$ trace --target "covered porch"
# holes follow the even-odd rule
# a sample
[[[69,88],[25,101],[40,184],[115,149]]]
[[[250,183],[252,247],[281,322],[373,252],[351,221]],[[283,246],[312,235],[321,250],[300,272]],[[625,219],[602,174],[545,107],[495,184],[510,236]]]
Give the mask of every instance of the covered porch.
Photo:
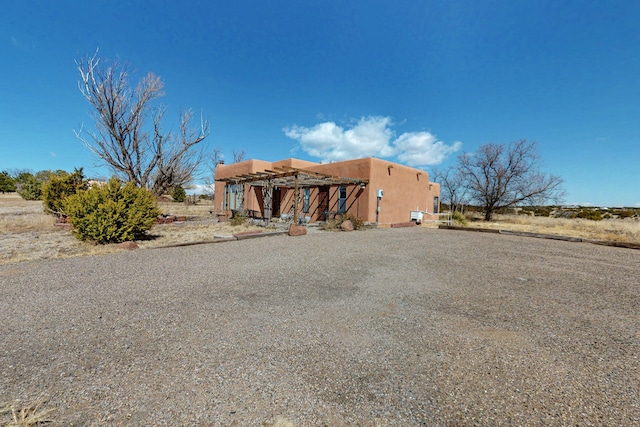
[[[264,219],[267,224],[275,217],[290,214],[294,224],[305,222],[330,219],[332,215],[348,212],[356,200],[359,204],[359,199],[370,180],[325,174],[304,169],[284,166],[215,180],[224,183],[224,204],[225,210]],[[258,209],[247,209],[245,202],[250,193],[257,201]],[[351,205],[347,205],[347,200],[351,200]],[[334,193],[332,198],[331,189]]]

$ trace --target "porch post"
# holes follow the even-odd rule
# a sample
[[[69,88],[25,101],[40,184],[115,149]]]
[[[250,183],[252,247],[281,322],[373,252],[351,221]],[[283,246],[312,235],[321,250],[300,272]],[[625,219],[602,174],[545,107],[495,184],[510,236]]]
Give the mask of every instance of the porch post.
[[[298,205],[299,193],[298,180],[298,176],[297,172],[294,176],[294,212],[293,221],[294,225],[298,225]]]
[[[273,189],[270,182],[268,181],[266,186],[262,187],[264,214],[267,226],[270,222],[272,213],[272,209]]]

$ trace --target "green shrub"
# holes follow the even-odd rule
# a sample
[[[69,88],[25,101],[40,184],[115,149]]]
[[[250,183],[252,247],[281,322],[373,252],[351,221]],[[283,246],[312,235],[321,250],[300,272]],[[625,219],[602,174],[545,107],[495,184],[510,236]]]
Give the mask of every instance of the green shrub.
[[[18,175],[15,180],[18,194],[25,200],[40,200],[41,198],[42,182],[32,174],[27,172],[25,172]]]
[[[597,221],[603,220],[603,218],[601,212],[597,210],[591,209],[583,209],[575,215],[576,218],[580,218],[592,220]]]
[[[534,216],[546,217],[550,217],[552,212],[552,208],[549,206],[537,206],[534,210]]]
[[[178,185],[173,188],[171,196],[172,196],[174,202],[184,202],[184,201],[186,197],[186,193],[183,187],[179,185]]]
[[[554,216],[556,218],[564,218],[569,219],[574,218],[577,216],[571,210],[567,210],[559,209],[555,211]]]
[[[0,172],[0,192],[3,193],[8,192],[12,192],[16,191],[16,187],[14,179],[10,176],[8,172],[4,171]]]
[[[233,226],[239,226],[245,224],[248,220],[248,216],[247,216],[237,211],[233,213],[233,217],[230,219],[229,223]]]
[[[154,195],[148,190],[139,188],[130,183],[123,185],[116,178],[112,178],[106,185],[96,186],[89,190],[79,192],[66,198],[63,203],[64,212],[68,215],[68,222],[74,227],[73,232],[76,237],[81,240],[89,240],[100,244],[111,243],[118,243],[132,240],[142,235],[153,226],[160,212],[157,208]]]
[[[42,189],[42,197],[46,213],[64,214],[63,202],[66,198],[82,190],[86,190],[88,186],[83,174],[83,168],[75,169],[73,174],[61,171],[51,176],[48,181],[43,184]]]
[[[635,214],[634,210],[630,209],[621,209],[618,213],[619,218],[622,219],[626,218],[633,217]]]
[[[466,217],[461,212],[457,211],[454,211],[452,215],[452,220],[458,224],[462,225],[466,225],[468,222]]]

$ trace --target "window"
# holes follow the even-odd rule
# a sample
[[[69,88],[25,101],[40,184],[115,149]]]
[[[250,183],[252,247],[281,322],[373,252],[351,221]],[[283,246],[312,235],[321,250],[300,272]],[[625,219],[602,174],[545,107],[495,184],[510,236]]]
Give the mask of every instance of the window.
[[[434,198],[434,208],[433,212],[437,214],[438,212],[439,214],[439,198],[440,197],[436,196]]]
[[[226,209],[233,210],[241,210],[243,206],[244,196],[243,186],[240,184],[232,184],[225,186],[225,200]],[[228,205],[226,204],[228,200]]]
[[[340,186],[338,192],[338,209],[337,213],[342,214],[346,213],[347,191],[345,186]]]
[[[303,189],[303,212],[307,214],[310,210],[310,187],[309,189],[308,187]]]

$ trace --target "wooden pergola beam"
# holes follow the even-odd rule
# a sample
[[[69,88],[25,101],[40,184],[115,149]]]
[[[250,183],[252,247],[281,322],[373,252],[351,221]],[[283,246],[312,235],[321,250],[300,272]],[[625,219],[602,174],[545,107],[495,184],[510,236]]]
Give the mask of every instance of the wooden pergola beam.
[[[275,167],[276,171],[266,170],[263,172],[244,174],[232,177],[218,179],[217,181],[230,183],[229,182],[240,184],[250,184],[254,186],[264,186],[269,185],[287,188],[294,188],[296,179],[298,182],[298,186],[309,187],[318,187],[326,185],[355,185],[368,184],[368,180],[363,180],[355,178],[349,178],[330,175],[300,169]]]

